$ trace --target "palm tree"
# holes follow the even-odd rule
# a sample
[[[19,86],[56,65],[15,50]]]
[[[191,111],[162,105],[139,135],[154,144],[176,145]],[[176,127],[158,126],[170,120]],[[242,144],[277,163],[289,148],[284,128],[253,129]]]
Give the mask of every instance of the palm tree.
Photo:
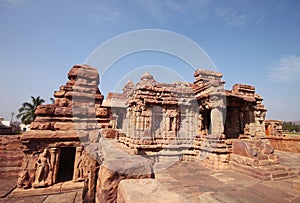
[[[44,99],[41,99],[40,96],[36,97],[36,98],[32,96],[31,95],[32,103],[26,102],[23,103],[21,108],[19,108],[19,115],[18,113],[17,118],[21,118],[21,121],[25,124],[30,124],[36,118],[35,111],[37,107],[41,104],[45,102]]]
[[[53,105],[55,103],[55,99],[52,97],[51,96],[50,101]]]

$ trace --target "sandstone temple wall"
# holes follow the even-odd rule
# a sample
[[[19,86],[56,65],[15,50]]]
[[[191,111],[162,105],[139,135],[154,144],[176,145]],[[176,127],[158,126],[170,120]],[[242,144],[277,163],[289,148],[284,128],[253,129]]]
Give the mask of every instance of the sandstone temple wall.
[[[0,177],[4,177],[13,176],[17,177],[17,175],[21,170],[22,163],[24,154],[23,153],[23,146],[20,139],[20,135],[0,135]]]
[[[294,137],[288,136],[288,137],[284,135],[282,127],[283,122],[278,120],[265,120],[266,137],[269,141],[272,147],[277,150],[290,152],[299,153],[300,153],[300,147],[299,143],[300,139],[299,137]]]

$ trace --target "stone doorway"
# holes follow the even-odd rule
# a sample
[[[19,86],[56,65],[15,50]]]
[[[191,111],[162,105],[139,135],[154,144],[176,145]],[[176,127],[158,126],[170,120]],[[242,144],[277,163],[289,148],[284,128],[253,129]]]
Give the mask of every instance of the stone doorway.
[[[207,109],[203,111],[203,129],[207,132],[205,133],[210,134],[211,132],[211,126],[210,128],[211,124],[211,109]]]
[[[60,150],[60,154],[59,165],[58,169],[57,182],[62,182],[69,181],[73,179],[74,167],[75,158],[76,148],[74,147],[62,147]]]
[[[117,119],[117,129],[122,129],[123,127],[123,119],[124,115],[122,114],[120,114]]]
[[[243,133],[243,129],[241,125],[240,111],[239,110],[237,107],[227,107],[227,110],[225,124],[225,129],[224,131],[226,135],[226,138],[238,138],[241,133]]]

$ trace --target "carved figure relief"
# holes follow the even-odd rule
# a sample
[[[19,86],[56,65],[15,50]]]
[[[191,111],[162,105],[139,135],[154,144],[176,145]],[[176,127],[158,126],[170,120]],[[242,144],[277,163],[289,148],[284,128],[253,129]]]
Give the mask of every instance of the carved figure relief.
[[[82,155],[81,155],[77,165],[78,171],[78,181],[83,181],[84,179],[86,169],[89,163],[88,162],[89,156],[88,158],[88,153],[85,151],[83,151]]]
[[[17,187],[19,188],[23,188],[26,189],[31,187],[30,177],[27,171],[21,171],[18,175]]]
[[[45,150],[40,154],[36,163],[36,168],[35,181],[33,184],[34,187],[42,187],[47,186],[47,180],[49,172],[52,168],[50,162],[50,157],[49,152],[47,149],[43,149]]]

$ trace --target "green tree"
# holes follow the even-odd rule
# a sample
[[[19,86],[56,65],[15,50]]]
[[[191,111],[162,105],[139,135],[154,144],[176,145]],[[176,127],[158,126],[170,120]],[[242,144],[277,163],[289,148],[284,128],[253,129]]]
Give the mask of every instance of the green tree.
[[[292,122],[283,122],[283,130],[294,131],[294,130],[298,132],[300,131],[300,125],[298,125]]]
[[[41,104],[45,102],[44,99],[41,99],[40,96],[36,97],[31,96],[32,101],[30,102],[32,103],[26,102],[25,101],[19,109],[19,115],[18,113],[17,118],[21,118],[21,121],[25,124],[30,124],[36,118],[35,111],[37,107]]]

